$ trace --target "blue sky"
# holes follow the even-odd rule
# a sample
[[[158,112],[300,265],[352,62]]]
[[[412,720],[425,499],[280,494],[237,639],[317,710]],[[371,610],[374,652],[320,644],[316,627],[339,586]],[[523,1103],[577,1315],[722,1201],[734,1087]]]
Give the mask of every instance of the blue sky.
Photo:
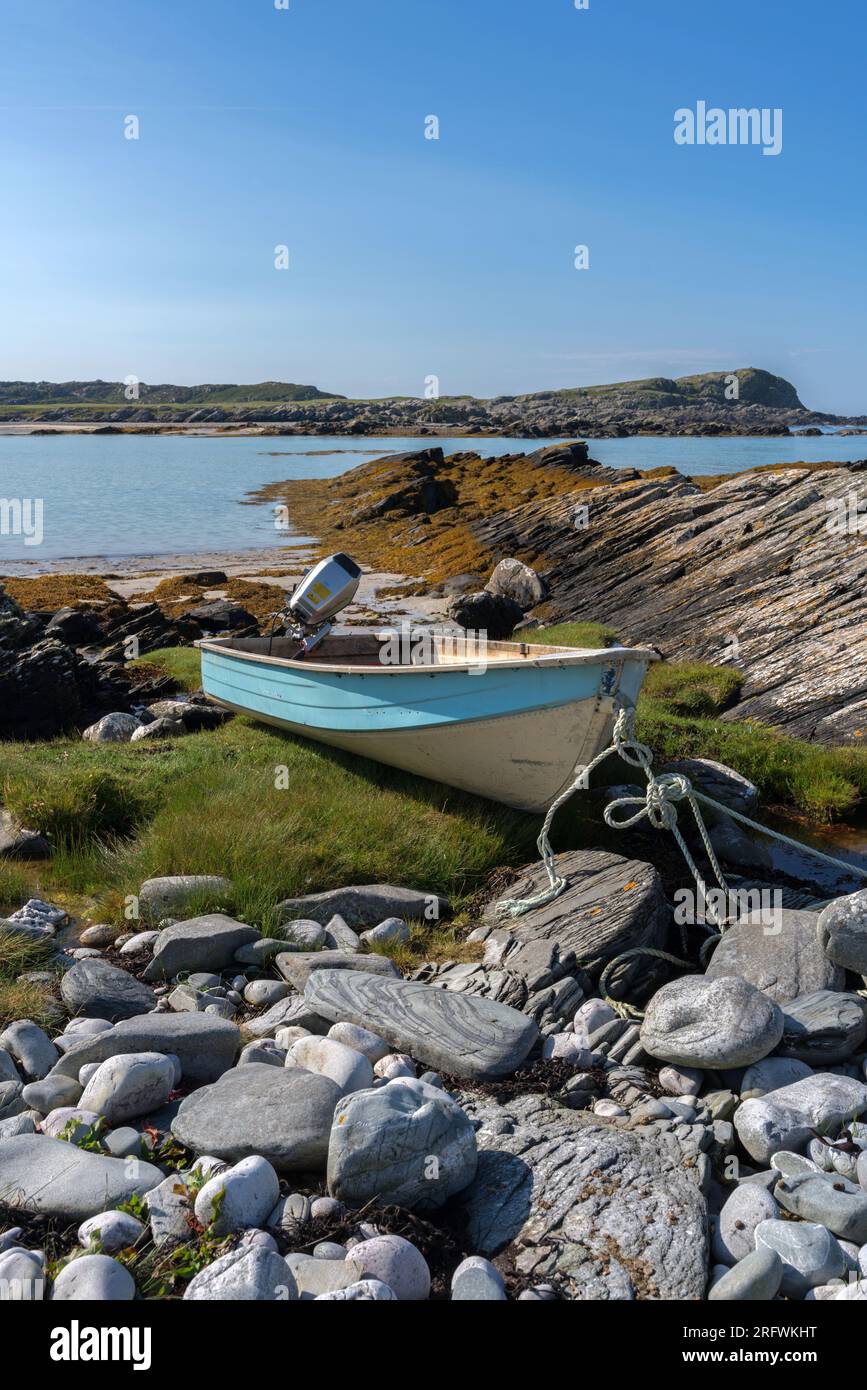
[[[867,24],[857,0],[822,7],[806,0],[708,0],[691,6],[660,0],[594,0],[582,11],[570,0],[289,0],[285,11],[269,0],[1,1],[0,19],[0,378],[138,377],[151,382],[295,380],[353,395],[422,394],[426,376],[438,375],[441,391],[484,395],[755,365],[794,379],[807,405],[842,412],[867,411],[863,55]],[[783,108],[783,153],[767,158],[757,146],[681,147],[674,143],[674,111],[697,103]],[[290,269],[274,270],[274,246],[289,246]],[[573,268],[575,245],[590,247],[590,269]],[[423,138],[427,115],[440,118],[440,140]],[[139,140],[124,139],[124,116],[140,119]]]

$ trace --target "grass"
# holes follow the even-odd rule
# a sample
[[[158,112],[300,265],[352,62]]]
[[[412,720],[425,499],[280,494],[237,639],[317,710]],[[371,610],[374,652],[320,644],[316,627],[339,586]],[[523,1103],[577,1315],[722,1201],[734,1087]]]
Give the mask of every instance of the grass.
[[[389,881],[457,896],[471,892],[497,866],[532,854],[536,819],[237,718],[217,731],[149,745],[92,745],[79,740],[3,745],[6,780],[16,806],[44,806],[58,832],[60,855],[39,869],[38,885],[49,895],[53,885],[95,896],[100,920],[120,920],[122,900],[150,876],[179,873],[220,873],[234,880],[235,893],[229,906],[244,919],[268,927],[280,899],[352,882]],[[107,775],[121,795],[93,805],[93,786]]]
[[[197,691],[201,686],[200,652],[196,649],[189,647],[162,648],[150,652],[145,656],[128,663],[134,667],[154,667],[171,676],[180,690],[187,691]]]
[[[125,923],[124,904],[146,878],[168,874],[217,873],[231,878],[235,890],[226,901],[201,901],[200,908],[221,907],[268,932],[275,930],[275,906],[282,899],[349,883],[391,882],[447,895],[456,907],[458,921],[414,927],[410,941],[390,952],[404,970],[430,957],[464,959],[479,952],[462,940],[474,895],[494,870],[533,860],[540,819],[291,736],[239,717],[215,731],[166,742],[95,745],[76,739],[2,745],[1,803],[53,837],[55,856],[45,863],[0,866],[0,916],[39,894],[90,920]],[[867,799],[867,749],[823,749],[754,723],[725,722],[718,717],[736,695],[741,677],[729,668],[662,664],[652,667],[639,707],[638,735],[652,747],[656,760],[700,755],[727,763],[757,784],[763,802],[822,822],[848,816]],[[599,819],[577,798],[556,820],[555,848],[599,847],[607,843]],[[574,623],[532,632],[532,640],[599,647],[614,636],[604,625]],[[173,648],[149,654],[146,660],[170,671],[185,689],[198,685],[198,652]],[[614,758],[605,768],[607,781],[635,780]],[[29,993],[13,1011],[30,1015],[41,1006]],[[18,975],[5,967],[0,1003]]]
[[[535,643],[589,648],[591,649],[609,646],[616,640],[616,634],[614,629],[604,624],[596,622],[564,622],[523,634],[528,641]]]
[[[51,949],[42,942],[31,940],[18,933],[0,932],[0,1030],[13,1021],[26,1018],[40,1024],[47,1022],[52,1014],[48,992],[45,986],[20,980],[19,976],[26,972],[49,968]],[[5,895],[2,869],[0,871],[0,895]],[[11,910],[11,904],[3,910]],[[0,896],[1,907],[4,899]]]

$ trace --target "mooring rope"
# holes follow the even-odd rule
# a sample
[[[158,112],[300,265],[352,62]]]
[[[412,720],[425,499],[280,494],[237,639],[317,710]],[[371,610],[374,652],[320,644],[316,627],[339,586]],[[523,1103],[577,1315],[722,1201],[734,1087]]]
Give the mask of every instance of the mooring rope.
[[[556,812],[579,790],[588,790],[591,773],[615,752],[628,764],[642,770],[648,782],[644,796],[617,797],[607,805],[602,816],[611,829],[622,830],[635,826],[644,818],[656,829],[671,831],[696,883],[697,903],[711,923],[711,934],[702,945],[699,957],[704,966],[708,952],[731,924],[728,911],[720,915],[709,898],[707,885],[678,825],[677,803],[685,801],[691,809],[714,876],[729,905],[732,896],[712,845],[700,807],[700,803],[778,841],[845,871],[867,879],[867,871],[767,827],[696,789],[689,778],[681,773],[655,774],[651,749],[635,738],[635,706],[620,704],[610,745],[591,760],[549,807],[536,844],[548,879],[548,887],[523,899],[503,899],[496,904],[495,915],[502,921],[516,918],[561,896],[568,882],[558,875],[549,835]],[[617,956],[605,967],[599,981],[600,994],[624,1017],[641,1018],[642,1012],[628,1003],[610,998],[605,991],[612,971],[625,959],[640,955],[654,956],[694,970],[696,965],[652,947],[635,947]],[[635,808],[630,815],[618,820],[617,808]]]

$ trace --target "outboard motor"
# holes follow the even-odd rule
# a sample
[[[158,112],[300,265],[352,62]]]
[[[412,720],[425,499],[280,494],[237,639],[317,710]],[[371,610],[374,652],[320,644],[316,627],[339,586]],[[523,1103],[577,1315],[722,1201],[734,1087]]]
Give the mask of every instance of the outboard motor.
[[[332,619],[352,601],[357,591],[362,573],[360,567],[345,553],[337,553],[324,558],[305,574],[293,592],[286,607],[274,616],[282,622],[287,635],[298,640],[300,644],[298,656],[306,655],[332,631]]]

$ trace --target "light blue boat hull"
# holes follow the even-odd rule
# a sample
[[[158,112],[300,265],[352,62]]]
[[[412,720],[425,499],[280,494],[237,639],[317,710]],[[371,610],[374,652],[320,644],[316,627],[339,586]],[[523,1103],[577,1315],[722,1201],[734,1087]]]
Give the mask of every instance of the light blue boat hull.
[[[339,665],[323,656],[320,663],[267,657],[263,638],[244,642],[203,642],[201,646],[203,690],[219,704],[296,733],[525,809],[542,810],[571,779],[576,763],[588,762],[609,738],[616,696],[632,704],[637,697],[650,653],[620,649],[588,654],[514,645],[511,652],[543,652],[543,658],[502,659],[507,644],[492,644],[498,651],[482,671],[468,664],[394,667]]]

